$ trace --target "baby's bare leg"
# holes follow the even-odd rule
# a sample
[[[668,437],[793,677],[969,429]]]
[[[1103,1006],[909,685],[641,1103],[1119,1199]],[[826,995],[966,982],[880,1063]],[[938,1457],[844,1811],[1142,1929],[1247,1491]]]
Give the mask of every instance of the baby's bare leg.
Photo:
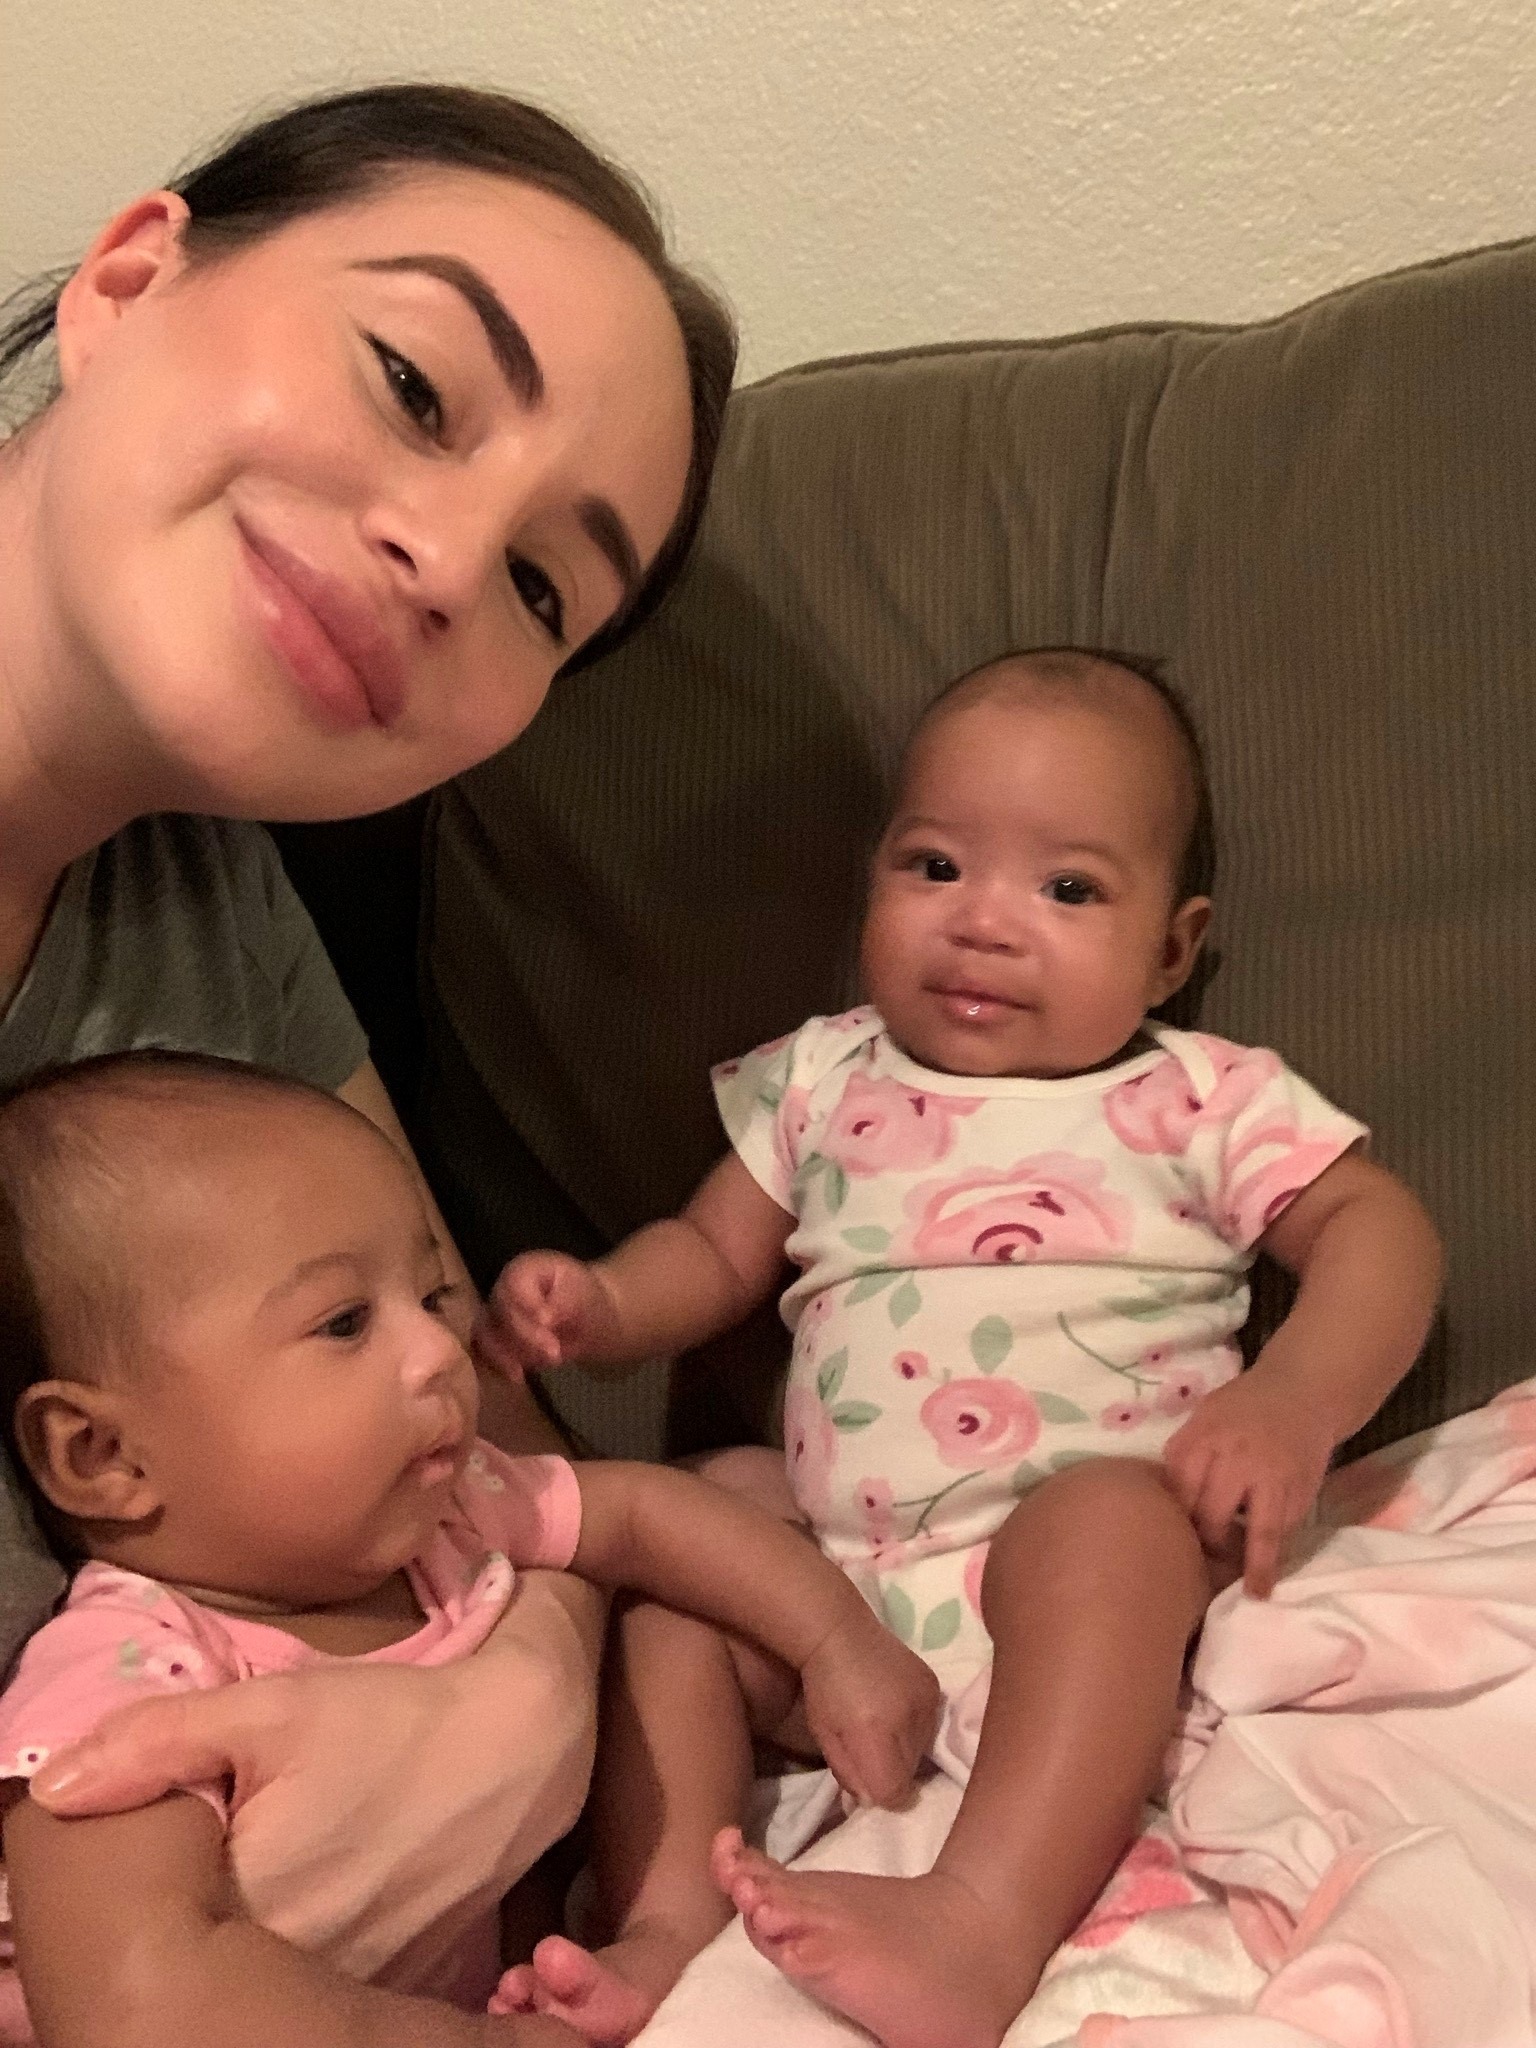
[[[617,1607],[604,1673],[601,1736],[590,1807],[597,1922],[605,1945],[592,1952],[558,1935],[537,1946],[532,1963],[505,1974],[498,1996],[504,2009],[558,2016],[601,2048],[629,2041],[643,2026],[687,1963],[728,1921],[734,1910],[709,1874],[710,1847],[721,1828],[741,1820],[752,1781],[753,1740],[777,1735],[798,1701],[798,1676],[771,1656],[696,1619],[650,1602],[633,1601]]]
[[[973,1772],[953,1828],[930,1873],[907,1880],[838,1873],[787,1872],[728,1835],[717,1845],[714,1866],[759,1948],[805,1988],[870,2030],[888,2048],[994,2048],[1033,1990],[1048,1957],[1086,1909],[1134,1833],[1171,1729],[1184,1650],[1208,1597],[1198,1540],[1153,1465],[1108,1459],[1072,1468],[1025,1496],[994,1539],[982,1585],[983,1613],[995,1647],[991,1689]]]

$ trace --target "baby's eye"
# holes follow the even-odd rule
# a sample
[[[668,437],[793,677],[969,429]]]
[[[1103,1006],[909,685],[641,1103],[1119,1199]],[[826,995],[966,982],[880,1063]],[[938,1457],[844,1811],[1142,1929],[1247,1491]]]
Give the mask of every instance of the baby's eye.
[[[925,854],[918,857],[918,865],[925,880],[935,883],[949,883],[959,880],[959,869],[955,862],[947,856],[935,854]]]
[[[318,1331],[319,1335],[337,1341],[351,1341],[362,1335],[368,1326],[370,1312],[368,1303],[355,1303],[337,1312],[323,1322]]]
[[[429,1314],[439,1317],[445,1313],[447,1305],[455,1298],[459,1291],[457,1287],[451,1283],[442,1283],[429,1291],[422,1299],[421,1307]]]
[[[1102,900],[1101,892],[1096,884],[1085,877],[1074,875],[1054,876],[1046,885],[1045,893],[1051,900],[1064,905],[1077,907]]]
[[[444,423],[442,402],[435,388],[411,360],[371,334],[366,337],[379,361],[396,402],[411,421],[434,440],[440,437]]]
[[[519,597],[526,608],[539,622],[558,645],[564,646],[564,603],[557,588],[545,572],[526,556],[508,556],[508,570]]]

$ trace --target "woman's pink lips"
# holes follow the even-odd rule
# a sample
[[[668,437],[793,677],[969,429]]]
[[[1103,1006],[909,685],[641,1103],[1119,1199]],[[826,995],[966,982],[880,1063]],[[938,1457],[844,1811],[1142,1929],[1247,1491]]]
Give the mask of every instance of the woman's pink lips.
[[[405,704],[405,680],[397,657],[370,612],[345,585],[314,567],[270,537],[236,521],[257,590],[259,621],[271,646],[308,695],[334,722],[354,730],[369,724],[391,726]]]

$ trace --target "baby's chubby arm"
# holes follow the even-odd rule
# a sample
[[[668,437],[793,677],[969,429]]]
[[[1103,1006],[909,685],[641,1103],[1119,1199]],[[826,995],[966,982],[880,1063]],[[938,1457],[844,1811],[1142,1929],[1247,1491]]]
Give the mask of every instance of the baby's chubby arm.
[[[254,1923],[246,1914],[231,1874],[218,1817],[202,1799],[178,1792],[131,1813],[63,1821],[24,1796],[8,1812],[3,1829],[18,1963],[36,2038],[50,2048],[270,2048],[279,2041],[286,2048],[555,2048],[576,2038],[557,2022],[484,2018],[358,1983]]]
[[[806,1717],[829,1767],[845,1789],[864,1802],[890,1806],[901,1802],[936,1731],[941,1692],[929,1668],[883,1626],[851,1583],[799,1530],[698,1476],[663,1466],[599,1462],[576,1466],[583,1502],[583,1529],[572,1568],[608,1586],[628,1588],[704,1618],[769,1650],[800,1674]]]
[[[587,1264],[558,1252],[534,1251],[512,1260],[497,1280],[475,1341],[481,1353],[514,1372],[573,1363],[624,1368],[649,1358],[673,1356],[738,1323],[774,1289],[794,1219],[765,1193],[733,1151],[719,1160],[680,1214],[640,1229],[602,1259]]]
[[[1220,1549],[1241,1507],[1245,1518],[1244,1581],[1248,1593],[1264,1598],[1273,1589],[1285,1537],[1311,1508],[1335,1448],[1370,1418],[1412,1365],[1426,1337],[1440,1292],[1444,1261],[1437,1231],[1417,1198],[1393,1175],[1353,1151],[1340,1158],[1295,1197],[1259,1241],[1262,1248],[1299,1277],[1294,1308],[1248,1371],[1208,1395],[1164,1448],[1170,1482],[1209,1550]]]

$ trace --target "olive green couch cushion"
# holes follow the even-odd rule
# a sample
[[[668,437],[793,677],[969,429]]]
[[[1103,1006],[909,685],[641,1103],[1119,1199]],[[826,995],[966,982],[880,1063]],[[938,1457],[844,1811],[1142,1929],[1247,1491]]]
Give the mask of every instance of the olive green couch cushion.
[[[1377,1433],[1402,1433],[1536,1370],[1536,1097],[1528,1015],[1536,966],[1536,244],[1524,242],[1373,280],[1252,328],[1134,327],[1056,341],[937,348],[810,365],[737,394],[701,549],[676,597],[630,647],[558,688],[525,739],[445,792],[433,810],[425,950],[432,1014],[444,1047],[598,1231],[611,1236],[677,1204],[722,1145],[705,1076],[710,1063],[848,1001],[863,870],[905,731],[945,679],[1006,648],[1074,642],[1165,656],[1209,743],[1221,845],[1215,972],[1200,1013],[1208,1028],[1277,1048],[1375,1129],[1377,1154],[1422,1191],[1452,1246],[1445,1326]],[[488,1213],[498,1204],[494,1130],[477,1167]]]

